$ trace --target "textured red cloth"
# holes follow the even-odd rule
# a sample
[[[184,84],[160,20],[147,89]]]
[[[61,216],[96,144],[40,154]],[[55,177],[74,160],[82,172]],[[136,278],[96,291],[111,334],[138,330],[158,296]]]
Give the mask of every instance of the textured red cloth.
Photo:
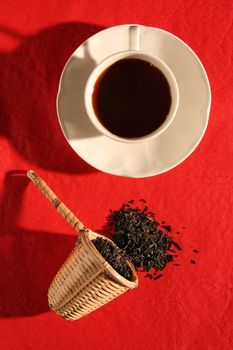
[[[233,143],[232,138],[233,116],[233,76],[232,72],[233,56],[233,8],[230,0],[166,0],[120,0],[75,0],[40,1],[18,0],[6,1],[2,0],[0,4],[0,186],[1,193],[0,206],[0,348],[4,350],[33,349],[92,349],[229,350],[233,348],[232,338],[233,312],[233,270],[232,266],[233,226],[232,216],[233,192]],[[205,137],[195,152],[183,163],[171,171],[159,176],[145,179],[133,179],[111,176],[97,171],[79,159],[66,142],[58,125],[55,108],[55,99],[59,77],[64,64],[72,52],[86,38],[103,28],[124,23],[136,23],[154,26],[170,31],[188,43],[198,55],[206,68],[211,83],[213,99],[210,122]],[[165,220],[181,233],[178,240],[184,248],[179,259],[181,267],[170,265],[162,278],[154,282],[140,276],[140,287],[121,296],[104,307],[76,322],[64,321],[48,309],[46,293],[50,281],[74,245],[76,238],[75,233],[55,211],[47,201],[17,170],[35,169],[86,225],[97,231],[104,225],[108,208],[117,209],[126,200],[144,198],[160,220]],[[192,253],[191,246],[200,250],[199,254]],[[195,266],[190,263],[191,259],[197,260]]]

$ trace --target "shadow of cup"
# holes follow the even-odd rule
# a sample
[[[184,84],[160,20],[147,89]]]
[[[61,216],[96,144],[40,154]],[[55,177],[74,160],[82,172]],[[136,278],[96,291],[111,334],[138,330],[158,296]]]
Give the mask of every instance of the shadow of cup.
[[[0,134],[6,137],[11,143],[19,154],[31,163],[52,171],[57,171],[67,173],[85,173],[95,171],[92,167],[87,164],[73,152],[64,137],[58,123],[56,112],[56,96],[60,77],[63,67],[73,51],[84,41],[89,37],[103,28],[90,24],[72,22],[57,25],[30,36],[25,36],[15,32],[11,29],[0,26],[0,32],[13,37],[21,43],[13,52],[0,52],[0,77],[1,85],[0,108]],[[86,64],[86,59],[84,55],[82,63]],[[88,62],[90,66],[91,58],[89,54]]]

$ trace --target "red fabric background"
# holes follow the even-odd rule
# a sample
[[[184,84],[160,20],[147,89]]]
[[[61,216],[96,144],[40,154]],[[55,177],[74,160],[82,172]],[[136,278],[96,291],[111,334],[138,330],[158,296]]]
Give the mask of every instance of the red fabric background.
[[[232,337],[233,313],[233,270],[232,266],[233,226],[232,216],[233,188],[233,143],[232,138],[233,116],[233,76],[232,72],[233,56],[233,7],[229,0],[166,0],[114,0],[87,0],[11,1],[1,0],[0,7],[0,190],[0,348],[5,350],[15,349],[126,349],[229,350],[233,348]],[[160,176],[144,179],[131,179],[112,176],[96,171],[77,157],[64,139],[56,118],[55,99],[59,77],[64,64],[74,49],[86,38],[103,28],[124,23],[138,23],[158,27],[170,31],[188,43],[198,55],[206,68],[211,83],[213,99],[210,122],[205,137],[195,152],[180,166]],[[76,239],[75,233],[54,210],[42,195],[22,176],[15,175],[14,170],[35,169],[86,225],[97,231],[103,226],[108,208],[117,209],[125,200],[146,198],[149,206],[161,220],[165,220],[182,233],[178,238],[184,249],[179,259],[181,267],[169,266],[163,278],[153,282],[140,276],[140,287],[123,295],[99,310],[76,322],[66,322],[48,310],[46,295],[48,286],[53,276],[72,248]],[[197,247],[201,252],[196,255],[191,252],[190,246]],[[196,265],[189,264],[191,258],[196,258]]]

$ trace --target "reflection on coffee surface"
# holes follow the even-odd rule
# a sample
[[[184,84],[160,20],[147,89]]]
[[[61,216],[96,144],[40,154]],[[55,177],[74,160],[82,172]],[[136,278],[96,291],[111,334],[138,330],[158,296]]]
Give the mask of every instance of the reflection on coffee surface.
[[[135,58],[126,58],[116,62],[106,69],[99,77],[95,84],[92,99],[93,106],[98,119],[103,126],[112,133],[120,137],[127,138],[136,138],[148,135],[160,127],[165,121],[171,106],[171,97],[170,88],[166,78],[162,72],[150,63],[141,59]]]

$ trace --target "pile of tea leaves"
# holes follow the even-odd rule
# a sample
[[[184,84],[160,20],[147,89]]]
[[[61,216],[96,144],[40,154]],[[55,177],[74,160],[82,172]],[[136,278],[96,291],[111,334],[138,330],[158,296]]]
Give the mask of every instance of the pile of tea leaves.
[[[129,280],[131,280],[132,274],[131,268],[128,265],[125,253],[109,240],[106,239],[106,238],[98,237],[92,241],[96,248],[103,257],[120,275]]]
[[[171,231],[171,226],[160,226],[158,222],[156,221],[153,213],[149,211],[143,199],[143,207],[135,206],[133,199],[127,203],[122,205],[120,209],[114,211],[110,210],[110,214],[107,218],[107,225],[111,238],[116,244],[129,258],[137,270],[142,271],[149,271],[148,277],[155,279],[162,277],[162,274],[158,274],[158,272],[164,269],[169,262],[172,262],[177,255],[177,250],[182,250],[178,243],[173,240],[167,233]]]

